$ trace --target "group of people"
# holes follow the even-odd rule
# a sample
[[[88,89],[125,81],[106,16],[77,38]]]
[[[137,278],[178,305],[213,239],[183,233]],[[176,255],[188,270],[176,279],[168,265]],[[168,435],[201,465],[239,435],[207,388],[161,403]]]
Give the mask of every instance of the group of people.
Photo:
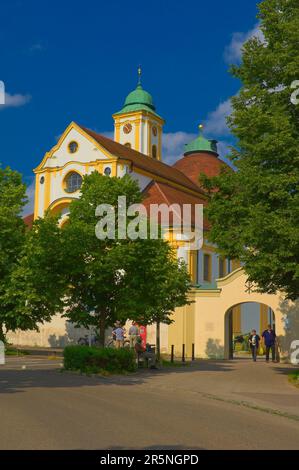
[[[272,362],[275,362],[276,356],[275,352],[277,343],[277,340],[275,332],[269,323],[266,330],[262,334],[262,340],[264,343],[266,351],[266,362],[269,362],[270,356],[270,350],[271,352],[271,356]],[[249,337],[249,343],[252,355],[253,361],[256,362],[257,356],[261,341],[260,337],[257,333],[255,329],[253,329]]]
[[[114,327],[112,331],[112,336],[115,348],[120,348],[124,347],[126,339],[126,331],[125,327],[122,326],[121,322],[117,321],[114,325]],[[128,331],[129,337],[129,342],[130,348],[134,348],[137,341],[140,336],[140,334],[138,326],[134,321]]]
[[[126,339],[126,330],[118,320],[114,326],[112,332],[112,336],[115,348],[121,348],[125,346],[126,340],[129,344],[130,348],[135,350],[138,360],[141,358],[145,360],[150,367],[155,367],[156,359],[155,353],[152,348],[149,344],[143,345],[138,325],[134,321],[129,329],[128,334],[128,342]]]

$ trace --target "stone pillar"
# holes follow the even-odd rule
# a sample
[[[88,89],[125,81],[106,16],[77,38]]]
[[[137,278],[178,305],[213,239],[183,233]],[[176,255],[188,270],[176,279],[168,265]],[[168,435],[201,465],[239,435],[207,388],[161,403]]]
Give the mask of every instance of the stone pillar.
[[[268,311],[269,307],[268,306],[264,304],[260,304],[260,334],[267,328],[268,322]]]
[[[233,311],[233,334],[240,333],[242,332],[241,315],[241,305],[237,305],[232,309]]]

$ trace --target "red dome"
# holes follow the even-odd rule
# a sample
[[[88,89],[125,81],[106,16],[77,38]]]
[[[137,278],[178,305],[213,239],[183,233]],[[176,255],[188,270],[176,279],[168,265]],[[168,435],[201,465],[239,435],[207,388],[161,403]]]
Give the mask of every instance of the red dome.
[[[210,153],[200,152],[202,153],[197,153],[186,155],[175,163],[173,166],[174,167],[179,170],[195,183],[199,184],[198,180],[200,173],[203,173],[209,177],[217,176],[220,172],[223,167],[229,168],[227,164],[219,159],[216,154]]]

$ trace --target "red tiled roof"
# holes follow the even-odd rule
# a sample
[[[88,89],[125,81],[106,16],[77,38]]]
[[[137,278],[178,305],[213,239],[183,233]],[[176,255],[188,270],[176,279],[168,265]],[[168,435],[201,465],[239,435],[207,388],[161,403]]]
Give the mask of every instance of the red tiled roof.
[[[151,174],[151,175],[160,177],[169,181],[180,185],[197,192],[204,194],[204,191],[199,187],[197,183],[191,180],[187,175],[180,171],[180,168],[172,167],[160,161],[154,159],[134,150],[112,140],[104,136],[82,126],[79,127],[83,130],[107,150],[112,154],[121,159],[130,161],[132,165]]]
[[[182,210],[183,204],[190,204],[191,208],[191,223],[194,224],[195,218],[195,204],[201,204],[205,205],[206,201],[199,196],[199,197],[194,196],[183,191],[172,187],[167,184],[154,181],[147,186],[143,192],[144,197],[143,204],[147,210],[148,215],[150,215],[150,206],[153,204],[167,204],[165,205],[178,204]],[[170,211],[169,220],[171,225],[173,221],[173,215]],[[161,214],[159,214],[158,219],[159,223],[163,224],[164,220],[161,218]],[[206,221],[204,221],[204,229],[208,229],[209,227]]]
[[[34,214],[33,213],[31,214],[24,217],[23,216],[23,220],[25,224],[28,228],[32,228],[34,218]]]

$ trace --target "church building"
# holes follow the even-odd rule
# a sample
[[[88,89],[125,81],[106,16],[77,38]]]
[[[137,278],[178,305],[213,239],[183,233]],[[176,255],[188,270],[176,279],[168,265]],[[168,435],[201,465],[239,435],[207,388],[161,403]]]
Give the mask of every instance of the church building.
[[[114,140],[72,121],[62,134],[55,146],[46,152],[40,163],[35,169],[35,191],[34,214],[24,219],[29,226],[33,220],[44,216],[46,209],[58,215],[61,228],[67,220],[70,202],[79,197],[83,176],[96,171],[109,177],[121,177],[128,174],[137,181],[144,195],[144,204],[148,209],[151,204],[202,204],[207,205],[207,195],[199,183],[199,174],[204,173],[210,177],[218,174],[226,163],[218,157],[217,141],[206,139],[201,128],[197,138],[190,142],[186,142],[184,153],[172,166],[163,162],[162,146],[164,119],[158,114],[152,96],[141,86],[141,70],[137,86],[126,98],[123,107],[113,114],[114,126]],[[190,295],[193,301],[190,305],[179,308],[174,312],[174,324],[161,326],[161,352],[170,353],[172,345],[176,355],[181,355],[183,349],[187,357],[191,357],[193,351],[196,357],[231,358],[233,334],[248,333],[253,326],[260,332],[265,329],[269,322],[275,324],[277,335],[283,335],[283,319],[280,296],[256,293],[248,284],[245,273],[238,260],[223,259],[217,252],[217,248],[207,241],[208,225],[204,222],[204,242],[201,250],[190,250],[185,257],[193,284]],[[40,332],[17,332],[9,335],[9,340],[15,344],[31,346],[63,346],[76,340],[77,336],[83,335],[57,314],[51,322],[40,326]],[[180,243],[170,232],[166,236],[180,256]],[[155,325],[147,327],[147,338],[149,343],[155,343]]]

